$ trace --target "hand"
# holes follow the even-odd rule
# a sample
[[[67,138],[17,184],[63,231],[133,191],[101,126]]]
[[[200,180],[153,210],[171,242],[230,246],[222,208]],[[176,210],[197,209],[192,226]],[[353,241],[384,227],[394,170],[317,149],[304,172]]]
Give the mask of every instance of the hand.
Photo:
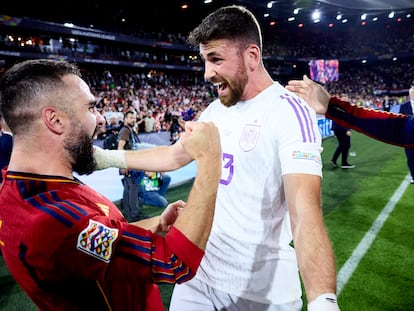
[[[168,205],[163,212],[160,217],[160,221],[161,229],[162,232],[168,232],[170,228],[175,222],[177,218],[184,208],[185,204],[185,202],[181,200],[178,200]]]
[[[185,150],[193,159],[198,160],[204,157],[212,158],[215,157],[221,157],[221,150],[220,139],[217,127],[211,122],[204,122],[198,121],[196,122],[190,121],[185,123],[185,132],[183,132],[181,137],[179,141],[182,145]]]
[[[303,99],[314,109],[316,113],[325,114],[327,110],[330,98],[330,94],[319,84],[313,81],[304,75],[302,80],[290,80],[285,88],[294,93]]]

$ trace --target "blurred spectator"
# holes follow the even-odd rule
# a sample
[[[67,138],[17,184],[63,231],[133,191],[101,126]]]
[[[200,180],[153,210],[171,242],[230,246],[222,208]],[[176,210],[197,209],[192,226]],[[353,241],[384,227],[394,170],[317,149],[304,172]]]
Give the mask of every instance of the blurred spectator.
[[[139,185],[140,185],[138,194],[142,204],[164,208],[169,204],[165,196],[171,181],[171,177],[163,172],[140,171],[137,177]]]
[[[180,122],[179,117],[175,116],[172,119],[172,121],[169,130],[170,134],[170,138],[171,144],[173,144],[177,142],[180,137],[181,133],[185,131],[184,127]]]
[[[125,169],[119,169],[120,174],[124,176],[122,180],[123,188],[122,208],[125,216],[130,223],[147,217],[142,214],[138,199],[139,185],[134,175],[137,171]],[[135,150],[140,141],[138,137],[138,133],[135,131],[136,115],[134,111],[127,111],[124,116],[124,125],[119,133],[118,146],[117,150]]]
[[[406,115],[413,115],[414,113],[414,82],[409,90],[409,100],[400,106],[400,110],[399,112]],[[410,172],[411,178],[411,184],[414,184],[414,149],[412,148],[406,147],[405,150],[407,160],[407,164]]]
[[[145,128],[145,132],[148,133],[155,132],[156,130],[155,124],[155,120],[153,117],[152,112],[150,109],[146,114],[144,120]]]
[[[118,137],[120,128],[118,127],[113,126],[113,127],[108,128],[106,132],[106,135],[103,141],[103,148],[105,149],[109,149],[114,150],[118,149]]]
[[[337,139],[338,144],[336,149],[332,157],[331,164],[333,168],[338,168],[337,160],[341,155],[341,168],[346,169],[350,169],[355,167],[355,165],[349,163],[348,160],[349,151],[351,146],[351,137],[352,133],[350,129],[342,126],[333,121],[332,122],[332,129]],[[349,101],[349,98],[345,94],[341,94],[340,100]]]

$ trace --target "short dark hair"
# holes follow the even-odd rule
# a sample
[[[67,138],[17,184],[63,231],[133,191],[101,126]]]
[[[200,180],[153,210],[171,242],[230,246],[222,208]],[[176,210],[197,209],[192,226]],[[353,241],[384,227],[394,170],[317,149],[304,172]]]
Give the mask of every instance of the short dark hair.
[[[134,114],[135,116],[135,112],[131,110],[129,110],[124,113],[124,118],[125,118],[130,114]]]
[[[21,131],[26,131],[29,124],[37,117],[40,112],[39,108],[43,102],[43,96],[50,92],[55,92],[65,86],[62,77],[71,74],[81,77],[79,68],[74,64],[62,61],[47,59],[37,59],[35,60],[27,60],[16,64],[6,71],[0,81],[0,111],[9,127],[14,134],[18,134]]]
[[[188,37],[188,43],[195,47],[197,47],[200,43],[205,44],[209,41],[213,40],[224,39],[237,40],[247,45],[253,43],[257,45],[262,51],[262,36],[260,26],[255,16],[249,10],[242,6],[232,5],[220,8],[203,19],[201,23],[195,29],[191,31]]]

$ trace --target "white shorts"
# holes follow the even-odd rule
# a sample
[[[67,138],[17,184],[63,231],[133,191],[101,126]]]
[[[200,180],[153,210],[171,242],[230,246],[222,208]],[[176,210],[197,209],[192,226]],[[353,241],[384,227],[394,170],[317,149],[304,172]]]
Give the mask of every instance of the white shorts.
[[[194,278],[182,284],[177,284],[175,285],[171,299],[169,311],[251,311],[301,311],[303,303],[301,299],[287,303],[278,305],[270,305],[257,302],[232,295],[215,289],[201,282],[198,279]]]

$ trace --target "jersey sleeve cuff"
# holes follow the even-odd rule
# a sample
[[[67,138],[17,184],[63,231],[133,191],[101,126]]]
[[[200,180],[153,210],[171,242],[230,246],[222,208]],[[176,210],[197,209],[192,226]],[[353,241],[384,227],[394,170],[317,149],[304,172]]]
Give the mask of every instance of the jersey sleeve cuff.
[[[194,274],[197,270],[204,255],[204,251],[198,247],[193,243],[180,231],[173,226],[169,231],[166,236],[166,241],[168,245],[174,252],[184,263],[190,267]]]

